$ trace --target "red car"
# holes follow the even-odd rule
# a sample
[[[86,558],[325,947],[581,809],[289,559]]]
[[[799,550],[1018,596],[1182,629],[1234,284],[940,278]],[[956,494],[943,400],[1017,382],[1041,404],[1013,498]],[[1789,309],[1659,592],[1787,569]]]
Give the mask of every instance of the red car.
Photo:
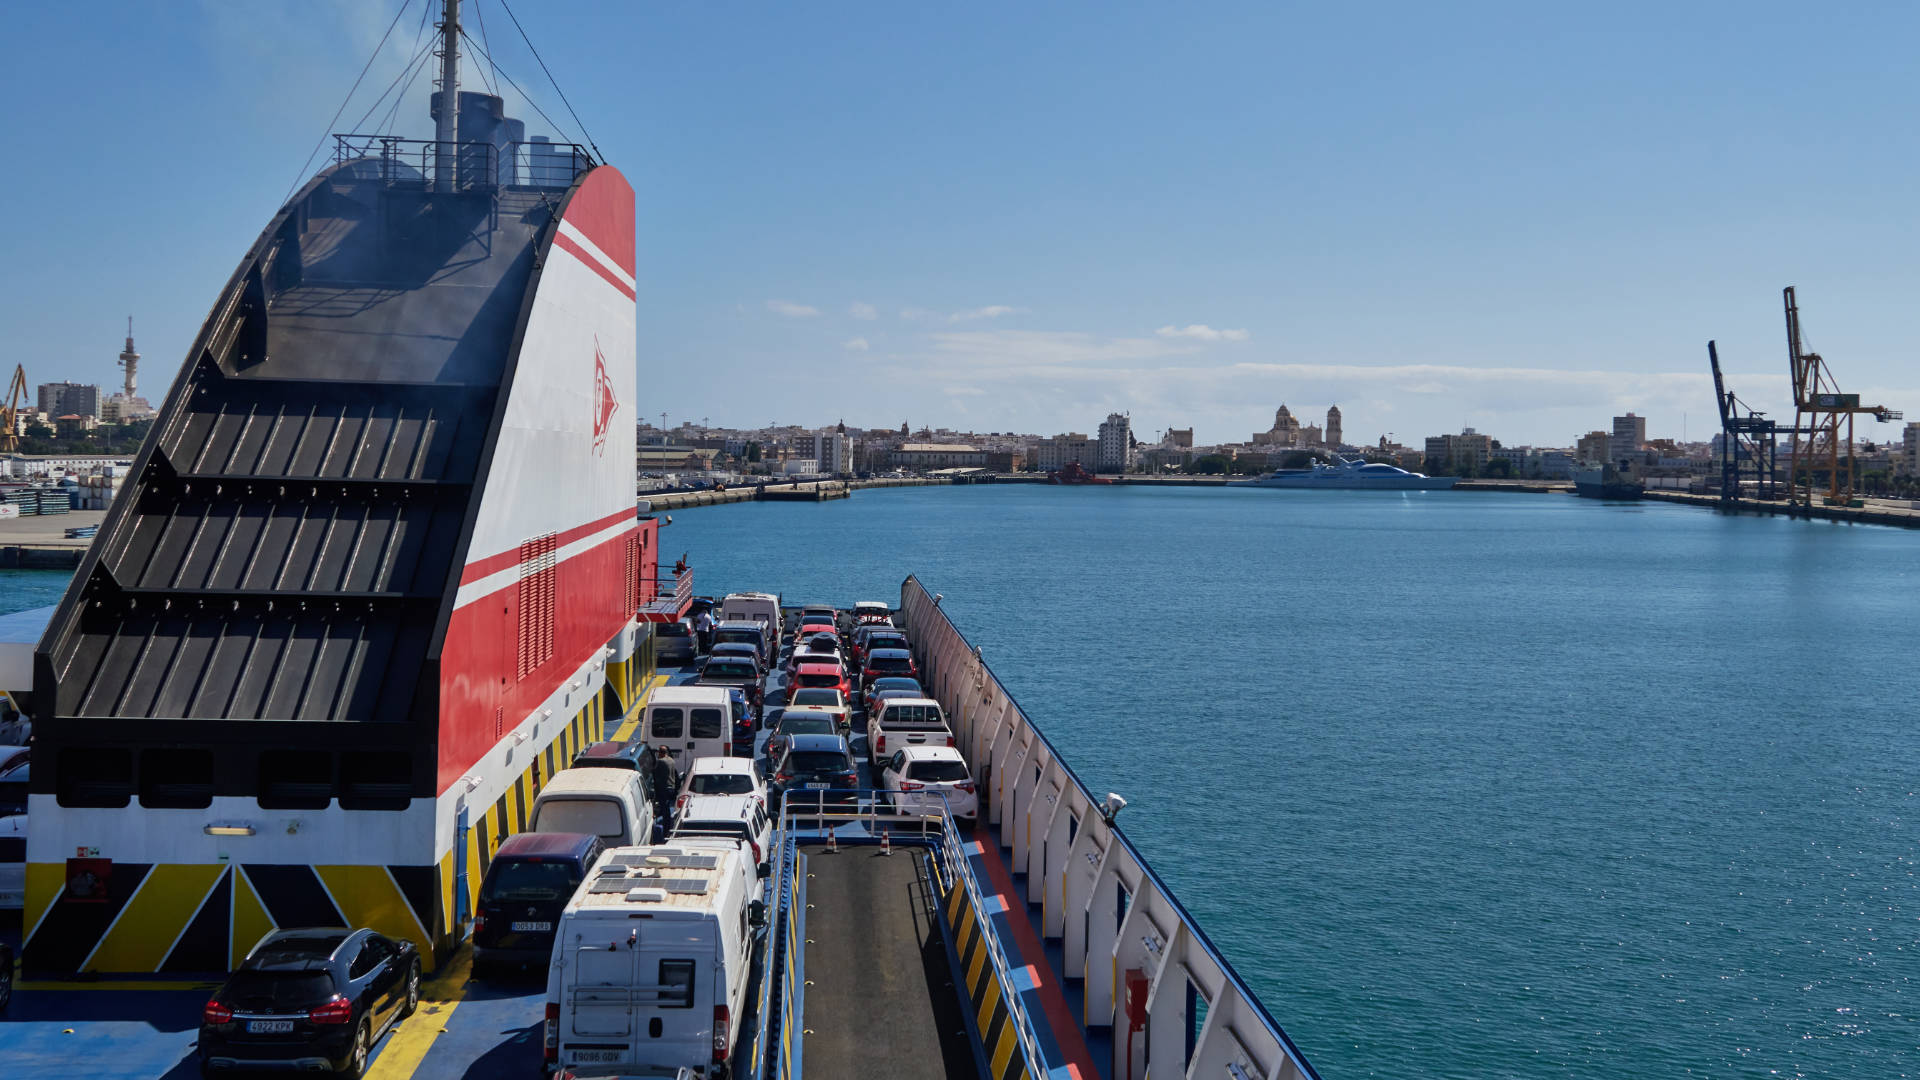
[[[813,688],[834,689],[840,691],[844,698],[850,695],[851,690],[844,672],[839,665],[824,663],[803,663],[798,668],[793,686],[797,688]]]
[[[870,648],[864,660],[860,680],[863,692],[877,678],[892,676],[918,678],[919,674],[910,652],[900,648]]]
[[[805,640],[808,635],[819,632],[837,632],[837,618],[831,614],[802,614],[799,618],[794,634],[795,641]]]

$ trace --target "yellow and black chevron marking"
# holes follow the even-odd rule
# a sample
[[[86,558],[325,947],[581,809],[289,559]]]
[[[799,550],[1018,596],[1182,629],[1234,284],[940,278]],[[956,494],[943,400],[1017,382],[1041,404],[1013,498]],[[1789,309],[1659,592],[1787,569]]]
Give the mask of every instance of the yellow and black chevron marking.
[[[34,863],[28,865],[24,961],[31,970],[47,972],[213,972],[231,970],[269,930],[289,927],[340,925],[370,928],[415,942],[430,966],[453,944],[454,859],[449,850],[436,865],[416,866],[274,864],[270,863],[153,864],[114,860],[103,901],[68,899],[65,863]],[[469,912],[493,850],[508,836],[522,830],[541,785],[582,748],[604,736],[605,704],[598,696],[587,703],[549,745],[536,754],[506,792],[472,822],[468,835]],[[365,811],[369,827],[380,825],[379,812]]]
[[[984,935],[991,931],[984,924],[985,916],[976,910],[965,888],[957,883],[950,890],[945,906],[948,926],[954,936],[954,950],[959,962],[957,973],[962,976],[989,1062],[989,1075],[997,1080],[1031,1079],[1021,1055],[1015,1027],[1010,1017],[1000,981],[996,978]]]
[[[25,961],[34,970],[54,972],[213,972],[231,969],[267,931],[284,927],[341,925],[372,928],[429,950],[434,901],[432,867],[274,864],[141,864],[114,862],[105,903],[60,898],[66,868],[60,864],[34,864],[29,870],[36,886],[30,905]]]
[[[479,889],[494,852],[509,836],[526,830],[528,816],[542,787],[557,772],[566,769],[581,749],[605,738],[606,719],[604,698],[598,695],[588,702],[545,748],[533,755],[525,769],[490,807],[470,807],[467,837],[467,910],[472,913],[477,907]],[[455,862],[450,850],[436,866],[438,907],[435,918],[436,936],[444,946],[455,944],[454,912]]]

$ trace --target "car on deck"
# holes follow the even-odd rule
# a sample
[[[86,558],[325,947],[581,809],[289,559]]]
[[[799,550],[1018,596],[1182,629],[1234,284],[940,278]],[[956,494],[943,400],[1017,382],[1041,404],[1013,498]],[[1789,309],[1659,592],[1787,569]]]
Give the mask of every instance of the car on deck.
[[[753,663],[764,678],[766,667],[757,648],[749,643],[741,642],[715,644],[710,651],[709,658],[734,658],[745,659]]]
[[[850,691],[850,686],[844,669],[837,663],[824,663],[804,662],[797,667],[794,678],[789,685],[789,693],[808,688],[830,689],[838,691],[844,698]]]
[[[676,620],[655,625],[653,629],[655,663],[662,666],[690,666],[697,658],[698,643],[691,624],[684,620]]]
[[[375,1044],[393,1024],[413,1013],[418,1006],[422,964],[414,944],[366,930],[335,927],[277,930],[265,936],[204,1005],[198,1035],[198,1056],[203,1075],[264,1069],[330,1072],[356,1078],[364,1075]]]
[[[779,724],[768,740],[765,748],[767,771],[771,773],[783,756],[792,737],[799,735],[846,735],[833,715],[822,710],[808,709],[795,709],[782,714]]]
[[[481,978],[513,969],[544,969],[552,952],[556,920],[605,846],[601,838],[589,834],[523,832],[510,837],[494,852],[482,882],[472,926],[473,942],[472,971]]]
[[[825,664],[844,669],[845,665],[843,656],[836,650],[828,648],[816,649],[807,644],[790,653],[784,671],[784,679],[786,686],[790,689],[797,685],[798,669],[804,664]]]
[[[791,797],[800,799],[799,805],[813,805],[816,799],[824,803],[845,803],[857,800],[858,773],[846,739],[836,735],[797,734],[790,737],[784,753],[774,769],[773,786],[779,800],[784,803]]]
[[[757,708],[761,702],[763,673],[757,661],[746,657],[710,656],[702,664],[692,685],[739,688],[745,695],[750,708]]]
[[[673,815],[677,818],[691,799],[702,796],[741,795],[756,798],[764,807],[769,801],[769,791],[750,758],[737,757],[709,758],[696,759],[683,780],[674,804]]]
[[[888,792],[895,810],[912,812],[936,812],[944,806],[956,820],[969,825],[978,818],[978,802],[976,786],[964,759],[956,748],[942,746],[910,746],[898,750],[887,759],[878,779],[879,787]]]
[[[916,697],[926,697],[925,691],[918,679],[902,676],[888,676],[875,679],[867,689],[869,697],[893,691],[907,691]]]
[[[837,630],[837,616],[830,612],[818,612],[809,613],[803,611],[796,620],[793,632],[796,641],[804,639],[808,635],[816,632]]]
[[[853,621],[857,625],[891,624],[892,610],[889,605],[883,602],[855,602],[852,611]]]
[[[891,649],[910,650],[910,644],[906,635],[888,626],[861,628],[867,632],[856,634],[857,647],[852,655],[856,662],[863,660],[868,654],[877,649]]]
[[[919,674],[910,652],[903,649],[877,649],[870,649],[862,661],[861,680],[862,692],[879,677],[898,676],[918,679]]]
[[[833,715],[843,732],[851,729],[851,710],[844,693],[838,689],[823,687],[799,687],[791,691],[787,707],[791,709],[801,709],[825,712]]]
[[[766,876],[771,868],[773,830],[765,802],[752,795],[697,795],[690,798],[682,808],[666,841],[672,843],[692,838],[714,838],[739,840],[749,847],[758,875]]]

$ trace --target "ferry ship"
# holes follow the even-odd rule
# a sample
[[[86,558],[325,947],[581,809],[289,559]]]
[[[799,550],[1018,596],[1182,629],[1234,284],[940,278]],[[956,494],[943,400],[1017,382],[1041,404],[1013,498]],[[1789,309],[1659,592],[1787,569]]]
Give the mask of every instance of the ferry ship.
[[[1445,490],[1453,488],[1459,481],[1454,477],[1431,477],[1384,463],[1342,459],[1335,455],[1331,464],[1314,461],[1308,469],[1279,469],[1252,479],[1230,481],[1229,486],[1339,490]]]
[[[459,0],[441,0],[444,55],[433,141],[337,135],[334,159],[272,217],[216,299],[96,540],[32,652],[32,745],[19,984],[1,1030],[9,1072],[144,1077],[212,1069],[193,1044],[207,996],[266,934],[298,927],[362,927],[410,945],[427,973],[416,1011],[373,1045],[367,1071],[396,1076],[538,1077],[572,1042],[543,986],[484,985],[469,979],[469,937],[483,874],[545,784],[591,742],[629,739],[647,693],[688,674],[654,670],[651,628],[692,610],[693,570],[659,574],[660,521],[635,506],[635,194],[620,172],[579,147],[529,137],[496,96],[458,91]],[[1090,791],[917,579],[906,579],[893,614],[979,788],[979,825],[965,829],[943,811],[897,811],[861,765],[861,788],[844,807],[783,810],[752,956],[755,978],[734,1042],[716,1009],[711,1061],[612,1063],[623,1075],[1064,1077],[1313,1078],[1315,1070],[1118,825],[1124,799]]]
[[[1575,493],[1580,497],[1615,501],[1638,500],[1644,496],[1644,481],[1625,477],[1613,464],[1580,466],[1573,470],[1572,477],[1575,487]]]

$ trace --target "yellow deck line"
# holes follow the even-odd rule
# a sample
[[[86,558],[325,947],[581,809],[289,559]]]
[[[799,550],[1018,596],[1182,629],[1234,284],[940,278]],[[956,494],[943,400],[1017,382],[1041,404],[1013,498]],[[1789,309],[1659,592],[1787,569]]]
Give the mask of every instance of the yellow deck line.
[[[608,737],[613,741],[624,743],[630,740],[639,725],[640,714],[652,692],[667,683],[669,675],[657,674],[650,678],[646,689],[639,698],[632,712],[625,717],[614,734]]]
[[[366,1080],[405,1080],[413,1076],[438,1036],[445,1032],[453,1012],[465,998],[470,986],[471,950],[463,948],[441,973],[422,984],[420,1005],[415,1015],[397,1024],[379,1054],[365,1074]]]

